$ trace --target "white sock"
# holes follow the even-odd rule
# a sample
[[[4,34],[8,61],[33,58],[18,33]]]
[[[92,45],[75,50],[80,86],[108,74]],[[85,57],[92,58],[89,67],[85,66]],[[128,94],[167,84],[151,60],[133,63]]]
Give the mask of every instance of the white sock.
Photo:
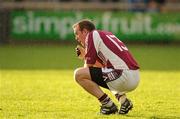
[[[120,98],[120,103],[123,104],[124,103],[126,99],[126,95],[122,95]]]
[[[113,106],[111,105],[113,104],[112,100],[108,97],[102,101],[101,104],[106,106],[107,107]]]

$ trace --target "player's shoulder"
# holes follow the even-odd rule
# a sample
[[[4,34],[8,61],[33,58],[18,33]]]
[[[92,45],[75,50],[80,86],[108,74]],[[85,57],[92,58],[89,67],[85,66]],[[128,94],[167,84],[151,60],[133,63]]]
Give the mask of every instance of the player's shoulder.
[[[109,35],[113,35],[111,32],[103,30],[94,30],[92,31],[88,34],[93,35],[97,35],[102,36]]]
[[[100,36],[113,35],[112,32],[107,31],[103,30],[97,30],[97,32],[98,32]]]

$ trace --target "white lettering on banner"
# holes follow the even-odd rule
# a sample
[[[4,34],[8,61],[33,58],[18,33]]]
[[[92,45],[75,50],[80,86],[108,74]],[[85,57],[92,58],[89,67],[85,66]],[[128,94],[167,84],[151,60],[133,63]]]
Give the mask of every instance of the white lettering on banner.
[[[152,25],[151,16],[147,15],[144,15],[140,13],[135,14],[135,16],[131,19],[129,20],[125,17],[120,17],[119,19],[115,17],[112,17],[112,13],[110,12],[105,12],[102,17],[102,26],[104,30],[111,31],[114,33],[116,33],[120,31],[124,32],[122,33],[124,34],[128,34],[141,33],[145,32],[146,33],[151,33],[152,29]]]
[[[13,20],[13,32],[14,32],[18,34],[22,34],[27,32],[27,27],[26,23],[27,25],[25,17],[21,16],[17,17]]]
[[[118,34],[122,33],[122,34],[127,36],[130,35],[145,35],[143,34],[152,35],[169,35],[180,34],[180,26],[179,22],[171,22],[173,21],[167,22],[169,21],[165,22],[156,21],[156,20],[151,14],[135,13],[131,16],[127,16],[130,14],[123,15],[119,15],[115,16],[116,15],[111,12],[103,12],[103,14],[99,17],[93,17],[93,21],[95,22],[96,26],[101,26],[100,30],[101,29],[113,32],[114,34]],[[37,35],[42,34],[49,35],[57,37],[61,39],[66,39],[68,35],[72,35],[72,25],[86,16],[86,12],[73,12],[68,16],[61,16],[60,17],[61,13],[49,15],[49,16],[44,12],[38,14],[38,12],[34,11],[29,11],[25,12],[22,12],[22,16],[21,14],[13,14],[12,28],[12,33],[15,34],[19,35],[24,34]],[[154,21],[158,23],[157,24],[153,23]],[[123,47],[121,47],[121,50],[123,50]],[[112,40],[113,38],[109,36]]]
[[[17,34],[23,34],[27,33],[32,34],[39,34],[43,32],[45,34],[51,34],[52,36],[52,32],[54,34],[56,34],[60,36],[58,37],[63,39],[66,38],[67,35],[72,33],[72,28],[71,26],[77,21],[83,18],[81,12],[76,12],[75,17],[71,16],[64,17],[64,15],[62,18],[58,16],[36,16],[35,13],[36,12],[28,11],[25,16],[16,16],[13,20],[13,32]]]
[[[120,32],[124,33],[122,34],[128,34],[126,35],[133,34],[143,34],[143,33],[152,35],[155,34],[160,34],[158,35],[167,34],[165,35],[179,34],[180,32],[180,24],[177,22],[163,22],[165,23],[157,22],[159,23],[155,26],[152,25],[154,20],[152,16],[148,14],[138,13],[134,14],[130,19],[128,17],[124,16],[116,16],[118,17],[113,16],[112,12],[105,12],[102,16],[102,29],[104,29],[108,31],[110,31],[116,34]]]

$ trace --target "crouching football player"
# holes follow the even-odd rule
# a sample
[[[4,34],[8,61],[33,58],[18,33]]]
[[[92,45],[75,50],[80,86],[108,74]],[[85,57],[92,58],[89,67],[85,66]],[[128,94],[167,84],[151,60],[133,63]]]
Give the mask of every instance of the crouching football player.
[[[103,114],[113,114],[117,112],[120,114],[127,114],[133,106],[132,102],[126,97],[126,93],[134,90],[138,86],[139,80],[139,67],[137,63],[127,48],[122,41],[121,41],[114,35],[110,32],[95,29],[95,25],[89,20],[82,20],[73,25],[74,35],[75,33],[75,39],[80,42],[83,47],[78,46],[76,49],[77,54],[79,58],[84,60],[84,67],[81,67],[75,70],[74,75],[76,82],[88,92],[98,99],[101,104],[100,113]],[[117,107],[107,94],[104,93],[100,87],[100,86],[109,89],[117,98],[121,105],[120,109],[118,111]]]

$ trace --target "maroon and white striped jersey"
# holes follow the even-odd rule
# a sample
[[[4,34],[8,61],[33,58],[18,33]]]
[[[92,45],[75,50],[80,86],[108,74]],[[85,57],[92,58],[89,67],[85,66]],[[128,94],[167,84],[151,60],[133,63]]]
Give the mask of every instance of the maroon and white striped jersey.
[[[109,67],[117,69],[127,69],[134,70],[139,69],[139,67],[137,63],[122,41],[121,41],[114,35],[110,32],[102,31],[98,30],[94,30],[87,35],[85,42],[85,53],[86,51],[85,59],[85,63],[88,64],[95,64],[96,60],[100,62],[105,67]]]

